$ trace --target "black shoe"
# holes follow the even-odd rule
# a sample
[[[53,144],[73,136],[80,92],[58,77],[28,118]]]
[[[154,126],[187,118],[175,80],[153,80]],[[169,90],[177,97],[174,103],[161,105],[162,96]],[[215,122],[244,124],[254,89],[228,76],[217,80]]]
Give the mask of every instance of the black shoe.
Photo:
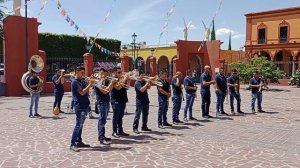
[[[115,132],[114,133],[113,131],[112,136],[116,138],[120,138],[119,134]]]
[[[126,133],[122,131],[123,132],[119,132],[119,135],[122,136],[128,136],[130,135]]]
[[[139,133],[138,129],[133,129],[133,131],[135,134],[139,134]]]
[[[158,128],[163,129],[164,129],[164,126],[162,125],[158,125]]]
[[[262,110],[258,110],[258,112],[267,112],[263,110]]]
[[[197,120],[197,119],[193,117],[189,117],[189,120]]]
[[[214,118],[212,116],[208,115],[206,116],[209,118]]]
[[[37,113],[36,113],[33,115],[38,117],[41,116]]]
[[[69,150],[70,149],[72,151],[76,152],[80,152],[80,150],[75,146],[70,146]]]
[[[75,145],[77,148],[87,148],[92,147],[88,144],[84,144],[83,142],[80,142]]]
[[[104,139],[107,141],[112,141],[112,139],[110,138],[105,137]]]
[[[29,118],[33,118],[35,117],[31,114],[30,113]]]
[[[221,112],[222,115],[224,115],[228,116],[228,114],[224,112]]]
[[[166,123],[163,124],[163,126],[172,126],[172,124],[170,124],[166,122]]]
[[[236,113],[243,114],[245,113],[241,111],[239,111]]]
[[[153,131],[147,127],[144,128],[140,129],[143,131]]]
[[[110,145],[110,142],[109,142],[104,139],[102,140],[100,140],[100,144],[106,145]]]

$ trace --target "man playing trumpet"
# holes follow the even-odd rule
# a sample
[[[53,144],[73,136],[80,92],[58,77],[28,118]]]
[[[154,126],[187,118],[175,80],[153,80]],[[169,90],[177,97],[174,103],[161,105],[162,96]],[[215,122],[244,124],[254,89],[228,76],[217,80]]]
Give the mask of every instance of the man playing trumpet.
[[[210,66],[206,65],[204,68],[204,72],[201,76],[201,89],[202,105],[201,104],[202,112],[202,117],[207,118],[213,118],[210,114],[209,116],[209,111],[211,100],[210,85],[215,83],[215,81],[211,79],[211,75],[210,74],[211,70]]]
[[[179,112],[181,108],[182,100],[183,96],[182,98],[182,73],[180,72],[176,72],[176,74],[173,78],[171,82],[172,86],[173,94],[172,100],[173,102],[173,109],[172,114],[173,124],[182,123],[184,123],[183,122],[179,120]]]
[[[236,99],[237,103],[237,113],[242,114],[244,114],[245,113],[241,111],[241,97],[239,92],[240,86],[240,80],[238,76],[238,72],[237,69],[232,69],[231,71],[231,75],[227,80],[227,84],[229,88],[230,103],[231,113],[234,114],[234,99]]]
[[[151,88],[152,83],[151,80],[147,80],[147,82],[144,78],[144,73],[143,71],[139,71],[139,77],[136,81],[134,85],[134,86],[136,93],[136,108],[134,120],[133,125],[133,132],[137,134],[139,133],[138,129],[139,121],[141,113],[142,113],[142,131],[152,131],[152,130],[148,128],[147,124],[148,120],[149,108],[149,99],[148,95],[147,90]]]
[[[59,112],[62,113],[64,112],[62,111],[61,110],[61,103],[64,93],[64,88],[63,84],[64,82],[64,78],[63,73],[64,71],[59,70],[61,69],[57,69],[55,71],[55,75],[52,77],[52,81],[54,85],[54,92],[55,100],[53,106],[53,110],[56,106],[57,107],[59,108]]]
[[[252,91],[252,95],[251,104],[252,113],[255,113],[255,102],[257,98],[258,112],[265,112],[262,108],[261,104],[262,102],[262,91],[263,87],[266,87],[268,89],[262,80],[259,75],[259,73],[256,69],[254,72],[253,70],[253,78],[250,79],[249,83],[249,87],[250,87]]]
[[[124,87],[127,82],[129,79],[129,78],[126,74],[125,77],[122,77],[122,72],[120,67],[115,67],[114,70],[114,74],[117,79],[118,77],[118,83],[115,85],[114,86],[111,92],[111,103],[113,111],[113,116],[112,120],[113,130],[112,136],[118,138],[121,136],[129,136],[129,134],[125,133],[123,129],[123,119],[124,113],[126,106],[127,101],[128,103],[127,91],[128,90]]]
[[[107,78],[108,72],[107,70],[103,68],[103,69],[100,70],[99,75],[101,82],[100,81],[101,87],[94,87],[96,95],[96,105],[99,111],[98,128],[98,140],[100,141],[100,145],[101,144],[107,145],[110,144],[111,138],[109,138],[105,137],[105,126],[110,106],[109,104],[110,100],[110,96],[109,93],[112,89],[116,82],[115,80],[111,80],[111,81]]]
[[[189,68],[186,72],[186,77],[184,79],[184,85],[186,93],[186,104],[184,110],[184,121],[193,120],[197,120],[193,116],[192,110],[194,102],[196,95],[197,87],[193,78],[192,77],[192,72]],[[187,118],[187,113],[189,110],[189,118]]]

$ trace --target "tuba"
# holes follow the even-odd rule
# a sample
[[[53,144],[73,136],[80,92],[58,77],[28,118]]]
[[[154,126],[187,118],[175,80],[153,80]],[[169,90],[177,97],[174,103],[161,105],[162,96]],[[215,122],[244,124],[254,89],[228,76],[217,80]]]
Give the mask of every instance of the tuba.
[[[30,93],[40,93],[42,91],[43,87],[39,86],[37,92],[36,90],[32,90],[29,86],[29,79],[31,75],[31,71],[38,73],[42,71],[44,66],[44,62],[42,58],[38,55],[33,55],[30,60],[28,67],[28,71],[24,74],[23,75],[21,79],[21,83],[24,90]],[[38,78],[40,82],[42,82],[44,81],[39,77]]]

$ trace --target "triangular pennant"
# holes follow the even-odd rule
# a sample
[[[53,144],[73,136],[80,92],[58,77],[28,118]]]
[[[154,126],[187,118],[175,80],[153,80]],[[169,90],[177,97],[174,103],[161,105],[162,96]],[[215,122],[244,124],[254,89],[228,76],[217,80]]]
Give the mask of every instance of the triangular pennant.
[[[66,21],[69,22],[71,21],[69,20],[71,20],[69,16],[67,14]]]
[[[61,12],[62,17],[63,16],[67,16],[65,15],[67,14],[65,9],[63,8]]]
[[[71,28],[75,23],[71,18],[70,23]]]
[[[60,0],[57,2],[57,7],[59,10],[62,6],[61,2],[60,1]]]

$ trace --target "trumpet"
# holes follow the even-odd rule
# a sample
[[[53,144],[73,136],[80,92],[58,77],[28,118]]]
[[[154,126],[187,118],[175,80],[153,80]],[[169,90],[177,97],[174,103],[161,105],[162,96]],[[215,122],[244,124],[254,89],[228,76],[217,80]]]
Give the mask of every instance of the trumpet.
[[[155,85],[161,87],[163,87],[163,83],[158,81],[159,79],[158,75],[157,75],[153,77],[145,76],[144,75],[143,79],[148,82],[149,81],[150,81]]]

